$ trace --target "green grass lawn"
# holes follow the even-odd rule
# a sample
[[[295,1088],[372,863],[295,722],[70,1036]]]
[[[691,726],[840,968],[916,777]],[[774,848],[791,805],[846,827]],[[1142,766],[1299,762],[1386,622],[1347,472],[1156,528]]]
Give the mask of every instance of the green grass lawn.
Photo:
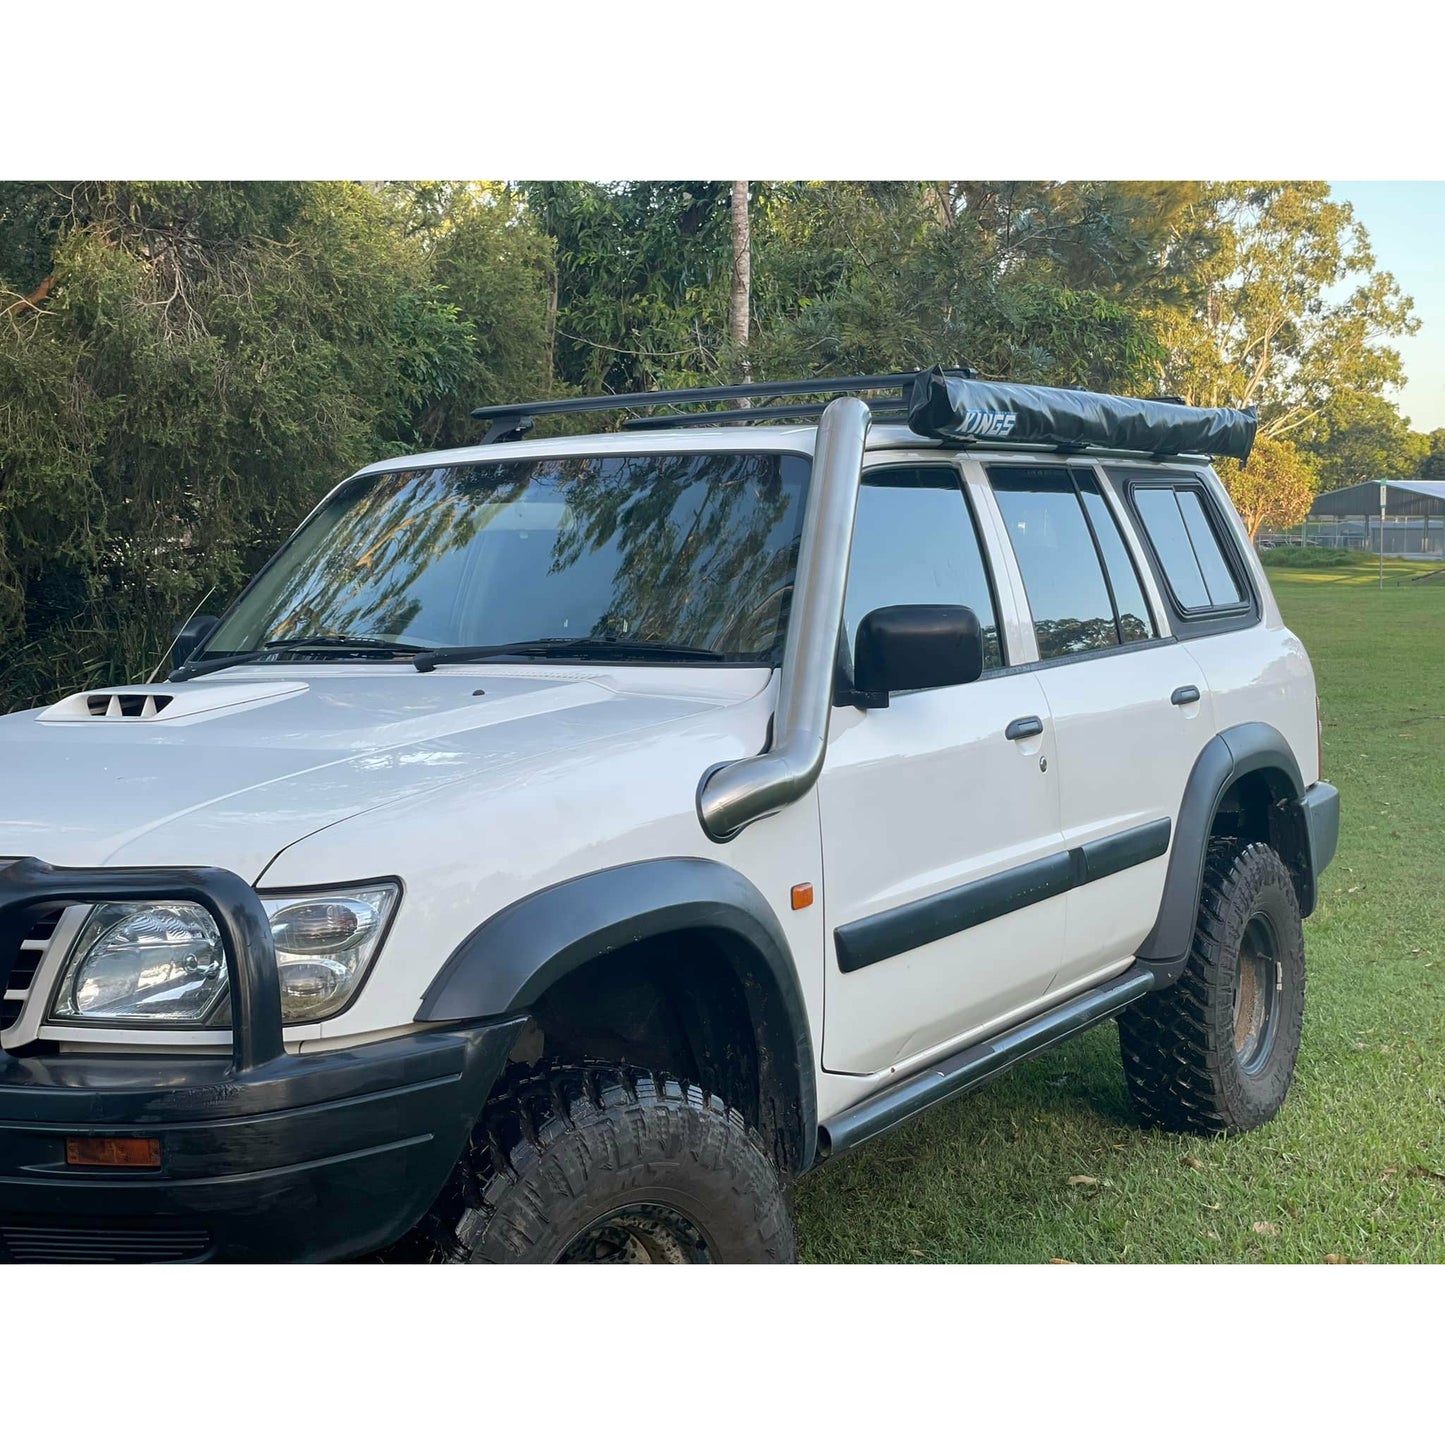
[[[1445,1261],[1445,589],[1392,577],[1383,590],[1354,584],[1359,568],[1337,573],[1270,571],[1285,618],[1307,643],[1317,671],[1325,723],[1325,772],[1344,795],[1341,851],[1323,880],[1319,909],[1306,925],[1309,975],[1304,1044],[1290,1099],[1275,1122],[1252,1134],[1206,1139],[1144,1131],[1132,1119],[1118,1058],[1116,1028],[1108,1024],[826,1167],[799,1183],[796,1210],[803,1258],[815,1262],[1280,1261]]]

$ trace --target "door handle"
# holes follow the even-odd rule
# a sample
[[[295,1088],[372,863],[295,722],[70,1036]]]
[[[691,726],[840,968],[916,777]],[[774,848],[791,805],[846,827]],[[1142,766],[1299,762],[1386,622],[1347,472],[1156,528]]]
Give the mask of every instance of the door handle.
[[[1014,720],[1006,727],[1005,738],[1012,741],[1017,741],[1041,735],[1044,729],[1041,719],[1037,716],[1026,716]]]
[[[1200,701],[1200,692],[1198,687],[1193,685],[1187,685],[1176,688],[1173,692],[1170,699],[1172,705],[1179,706],[1193,704]]]

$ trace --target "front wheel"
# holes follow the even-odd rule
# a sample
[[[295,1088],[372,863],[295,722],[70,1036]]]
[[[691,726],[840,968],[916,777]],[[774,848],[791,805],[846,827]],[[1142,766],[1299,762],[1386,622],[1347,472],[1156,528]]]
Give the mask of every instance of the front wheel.
[[[1196,930],[1186,971],[1176,984],[1145,997],[1118,1017],[1123,1065],[1135,1107],[1145,1121],[1173,1131],[1203,1133],[1250,1130],[1270,1121],[1280,1109],[1290,1086],[1300,1046],[1305,992],[1305,959],[1300,914],[1292,879],[1280,857],[1265,844],[1220,839],[1210,846]]]
[[[542,1066],[493,1096],[449,1190],[424,1226],[435,1261],[474,1263],[784,1263],[795,1258],[794,1237],[781,1180],[757,1136],[736,1111],[700,1088],[656,1074],[617,1067]]]

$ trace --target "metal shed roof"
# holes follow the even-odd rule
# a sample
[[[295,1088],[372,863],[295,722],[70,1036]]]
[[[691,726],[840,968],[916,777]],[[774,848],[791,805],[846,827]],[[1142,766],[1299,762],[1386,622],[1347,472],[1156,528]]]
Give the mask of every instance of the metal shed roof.
[[[1386,512],[1391,515],[1445,516],[1445,481],[1399,480],[1382,479],[1359,483],[1317,495],[1310,511],[1310,517],[1329,516],[1336,517],[1374,515],[1380,510],[1380,485],[1386,486]]]

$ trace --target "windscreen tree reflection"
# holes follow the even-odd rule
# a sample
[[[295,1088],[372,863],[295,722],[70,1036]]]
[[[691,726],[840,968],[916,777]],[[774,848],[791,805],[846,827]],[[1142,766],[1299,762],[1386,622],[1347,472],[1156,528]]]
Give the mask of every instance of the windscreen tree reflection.
[[[365,478],[342,489],[262,574],[207,645],[206,654],[248,650],[271,638],[319,634],[363,636],[422,646],[485,646],[544,637],[654,642],[717,651],[727,661],[773,664],[782,655],[809,467],[805,458],[772,455],[716,453],[537,459],[410,471]]]

